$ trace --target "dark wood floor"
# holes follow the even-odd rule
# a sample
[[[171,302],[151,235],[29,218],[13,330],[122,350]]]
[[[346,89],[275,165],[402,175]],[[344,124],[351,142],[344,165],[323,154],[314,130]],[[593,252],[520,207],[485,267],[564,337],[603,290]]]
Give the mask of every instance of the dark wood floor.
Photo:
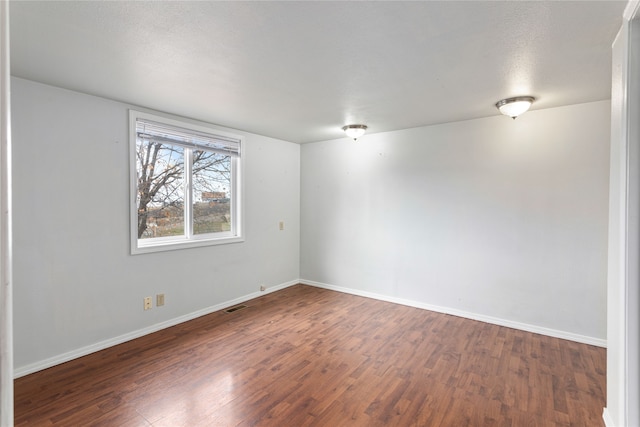
[[[15,426],[357,426],[603,426],[600,415],[605,404],[605,349],[413,308],[299,285],[250,301],[247,308],[230,314],[217,312],[136,340],[15,380]]]

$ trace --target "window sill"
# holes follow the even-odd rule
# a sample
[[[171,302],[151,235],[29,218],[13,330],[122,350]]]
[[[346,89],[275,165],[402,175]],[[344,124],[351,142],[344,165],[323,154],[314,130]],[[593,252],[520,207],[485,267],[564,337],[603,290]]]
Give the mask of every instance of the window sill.
[[[131,255],[177,250],[208,246],[212,246],[244,242],[244,237],[221,237],[219,238],[192,240],[182,240],[162,242],[153,242],[149,244],[144,244],[140,245],[137,241],[132,243],[131,251]]]

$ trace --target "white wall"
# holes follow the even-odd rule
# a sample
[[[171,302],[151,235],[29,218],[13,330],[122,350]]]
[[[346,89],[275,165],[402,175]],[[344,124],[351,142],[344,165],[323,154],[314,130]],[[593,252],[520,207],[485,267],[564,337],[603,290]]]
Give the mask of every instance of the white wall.
[[[18,373],[26,373],[151,328],[255,293],[261,283],[271,286],[294,283],[297,278],[405,300],[561,332],[571,338],[604,343],[606,336],[606,271],[610,103],[605,101],[530,112],[514,121],[503,116],[365,136],[357,143],[344,139],[302,146],[246,133],[246,239],[245,243],[135,256],[129,254],[127,105],[15,78],[12,82],[14,158],[14,293],[15,363]],[[142,297],[165,292],[168,305],[143,312]],[[285,231],[277,231],[280,219],[286,221]]]
[[[363,136],[357,143],[345,139],[302,145],[301,154],[301,277],[306,281],[423,304],[474,317],[500,319],[579,341],[605,344],[606,333],[607,240],[610,101],[591,103],[529,112],[514,121],[503,116]]]
[[[14,160],[14,281],[15,366],[18,373],[30,372],[134,333],[257,292],[260,284],[275,286],[296,281],[299,276],[299,186],[300,182],[299,145],[252,134],[233,131],[245,135],[245,242],[234,244],[131,256],[129,249],[129,212],[128,105],[15,78],[12,82]],[[166,293],[166,305],[143,312],[142,299],[160,292]],[[285,231],[279,231],[277,223],[285,220]]]

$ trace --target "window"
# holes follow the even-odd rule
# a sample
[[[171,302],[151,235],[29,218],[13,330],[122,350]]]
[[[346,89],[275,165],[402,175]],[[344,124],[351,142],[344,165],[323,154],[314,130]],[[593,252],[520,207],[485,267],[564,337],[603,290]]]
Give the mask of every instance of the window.
[[[131,248],[132,254],[242,241],[241,198],[240,178],[242,138],[215,129],[130,110],[131,204]]]

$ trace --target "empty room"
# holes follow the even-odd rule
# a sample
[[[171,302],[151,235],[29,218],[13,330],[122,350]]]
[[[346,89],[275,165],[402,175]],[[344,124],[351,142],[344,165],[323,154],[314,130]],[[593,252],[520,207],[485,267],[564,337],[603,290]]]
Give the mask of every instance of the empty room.
[[[623,1],[91,1],[2,1],[2,115],[0,351],[0,426],[562,426],[639,427],[638,293],[640,146],[640,27],[639,0]]]

